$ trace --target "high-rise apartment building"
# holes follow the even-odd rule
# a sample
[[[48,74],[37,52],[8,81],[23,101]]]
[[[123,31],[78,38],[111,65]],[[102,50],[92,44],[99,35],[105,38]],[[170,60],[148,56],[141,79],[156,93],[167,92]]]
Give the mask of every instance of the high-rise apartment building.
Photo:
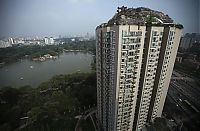
[[[97,77],[97,96],[98,120],[101,130],[106,131],[140,131],[146,123],[154,120],[154,118],[161,116],[170,80],[180,39],[181,33],[182,25],[178,24],[174,24],[172,19],[167,15],[162,14],[164,13],[145,8],[135,8],[120,7],[114,17],[106,23],[102,24],[96,28],[96,43]]]
[[[181,39],[179,47],[184,50],[191,48],[193,45],[194,44],[199,43],[200,41],[200,33],[192,33],[190,34],[188,33],[184,35]]]

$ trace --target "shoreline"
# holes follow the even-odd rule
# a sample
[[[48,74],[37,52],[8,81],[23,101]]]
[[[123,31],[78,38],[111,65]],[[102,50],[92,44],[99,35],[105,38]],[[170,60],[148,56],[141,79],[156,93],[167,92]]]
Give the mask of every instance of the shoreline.
[[[33,58],[29,58],[31,57],[27,58],[28,56],[26,54],[25,56],[21,58],[11,62],[5,63],[7,62],[1,62],[0,64],[0,68],[2,68],[9,65],[19,62],[24,59],[31,60],[29,61],[41,62],[45,62],[43,61],[37,60],[33,60]],[[63,53],[70,53],[68,52],[72,53],[72,52],[76,53],[81,52],[88,53],[93,56],[94,56],[93,52],[92,51],[80,50],[69,50],[63,49],[63,52],[59,53],[57,53],[59,54],[55,56],[58,57],[55,59],[59,59],[59,55]],[[54,59],[48,59],[44,61],[51,60],[56,60]],[[35,57],[38,58],[40,57]]]

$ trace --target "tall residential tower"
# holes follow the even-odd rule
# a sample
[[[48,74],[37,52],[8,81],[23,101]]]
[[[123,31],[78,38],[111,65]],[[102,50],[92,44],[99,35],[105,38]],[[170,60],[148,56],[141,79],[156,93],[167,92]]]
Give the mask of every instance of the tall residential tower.
[[[173,23],[173,21],[169,16],[157,11],[146,8],[134,8],[120,7],[114,17],[106,23],[102,24],[96,28],[96,46],[97,68],[97,97],[98,117],[98,121],[102,131],[139,131],[146,123],[154,120],[154,118],[161,116],[173,68],[181,34],[182,25]]]

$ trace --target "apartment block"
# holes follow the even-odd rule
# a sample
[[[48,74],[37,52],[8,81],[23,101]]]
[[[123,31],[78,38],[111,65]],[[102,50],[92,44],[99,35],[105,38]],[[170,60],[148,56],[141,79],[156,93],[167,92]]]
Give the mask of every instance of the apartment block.
[[[168,15],[164,15],[162,12],[154,11],[150,9],[141,7],[139,8],[129,8],[122,6],[124,7],[119,8],[116,14],[106,23],[102,24],[96,28],[96,43],[97,77],[97,99],[98,117],[97,115],[100,130],[105,131],[141,131],[144,126],[149,122],[152,122],[157,117],[161,117],[164,104],[176,56],[181,34],[182,25],[174,24],[172,19]]]

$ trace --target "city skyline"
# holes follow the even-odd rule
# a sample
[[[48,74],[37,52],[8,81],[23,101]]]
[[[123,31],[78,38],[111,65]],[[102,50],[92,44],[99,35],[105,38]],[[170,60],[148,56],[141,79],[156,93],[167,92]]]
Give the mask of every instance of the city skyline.
[[[34,1],[24,0],[12,2],[13,1],[1,1],[0,16],[2,19],[0,27],[1,31],[0,36],[9,36],[13,37],[22,36],[56,36],[60,35],[65,36],[72,36],[76,35],[78,36],[83,35],[87,33],[94,34],[94,28],[100,23],[99,21],[107,22],[107,19],[111,17],[113,13],[116,13],[116,8],[123,5],[131,7],[146,7],[163,12],[164,12],[170,16],[177,22],[183,23],[184,27],[183,33],[199,32],[199,0],[193,0],[192,1],[184,0],[171,1],[163,0],[154,0],[150,1],[144,0],[131,0],[117,1],[113,0],[109,1],[87,0],[64,0],[56,1],[50,0],[40,1],[36,0]]]

